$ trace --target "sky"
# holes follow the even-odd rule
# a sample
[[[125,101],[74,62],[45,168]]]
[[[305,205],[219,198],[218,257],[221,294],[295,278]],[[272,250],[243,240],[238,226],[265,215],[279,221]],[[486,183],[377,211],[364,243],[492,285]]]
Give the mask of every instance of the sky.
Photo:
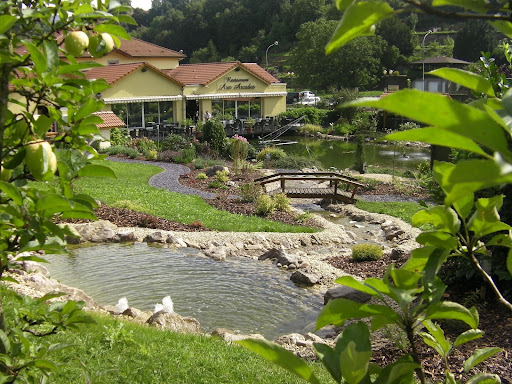
[[[145,10],[147,10],[151,8],[151,0],[131,0],[131,4],[132,8],[141,8]]]

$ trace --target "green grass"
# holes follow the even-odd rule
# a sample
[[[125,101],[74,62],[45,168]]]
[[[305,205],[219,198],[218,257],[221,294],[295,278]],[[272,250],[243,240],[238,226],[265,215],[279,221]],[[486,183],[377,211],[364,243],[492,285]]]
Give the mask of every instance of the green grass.
[[[101,315],[91,314],[97,324],[80,326],[79,331],[67,331],[45,339],[53,344],[60,343],[72,344],[72,347],[50,353],[49,359],[60,365],[59,370],[51,376],[51,382],[66,384],[82,383],[135,384],[169,384],[234,383],[270,383],[279,384],[304,382],[276,365],[269,363],[251,352],[235,344],[231,345],[217,338],[200,335],[186,335],[158,329]],[[7,323],[11,325],[13,317],[13,307],[12,292],[1,288]],[[312,368],[323,383],[332,383],[327,373],[319,363],[314,363]],[[83,378],[85,373],[91,377],[91,381],[87,381]]]
[[[417,212],[425,208],[419,204],[410,202],[371,202],[359,201],[356,203],[356,207],[365,211],[370,212],[384,214],[396,217],[412,225],[412,216]]]
[[[144,212],[170,220],[188,224],[199,221],[208,228],[221,231],[248,232],[315,232],[316,230],[308,227],[294,226],[268,220],[260,217],[239,215],[216,209],[207,204],[205,200],[197,196],[185,195],[153,187],[148,184],[150,177],[163,171],[160,167],[134,163],[123,163],[104,161],[100,163],[113,169],[117,176],[117,179],[107,178],[83,178],[77,181],[76,185],[81,191],[90,195],[106,204],[111,205],[121,201],[130,201],[135,205],[143,208]]]

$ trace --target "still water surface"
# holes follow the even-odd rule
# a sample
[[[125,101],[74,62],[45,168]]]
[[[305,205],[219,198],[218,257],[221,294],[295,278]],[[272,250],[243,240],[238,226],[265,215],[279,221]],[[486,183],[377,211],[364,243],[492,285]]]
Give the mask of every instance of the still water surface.
[[[176,313],[199,320],[203,331],[211,331],[219,326],[244,333],[260,333],[270,340],[287,333],[313,331],[316,318],[323,305],[322,296],[307,289],[296,287],[289,279],[289,275],[268,262],[262,262],[242,257],[230,258],[222,263],[199,255],[197,250],[160,248],[137,243],[132,245],[108,244],[75,249],[68,255],[48,255],[47,259],[51,262],[47,267],[53,277],[67,285],[80,288],[102,305],[115,305],[120,297],[126,296],[130,306],[149,311],[166,296],[171,295]]]
[[[287,153],[293,155],[308,156],[321,162],[326,168],[333,167],[341,170],[352,167],[355,162],[355,155],[356,143],[352,141],[348,142],[335,140],[325,140],[300,136],[282,136],[282,140],[299,141],[295,144],[285,145],[279,146]],[[399,143],[391,145],[368,143],[364,147],[366,163],[370,165],[382,168],[416,171],[419,164],[424,160],[430,160],[430,152],[429,148],[408,147],[403,144]]]

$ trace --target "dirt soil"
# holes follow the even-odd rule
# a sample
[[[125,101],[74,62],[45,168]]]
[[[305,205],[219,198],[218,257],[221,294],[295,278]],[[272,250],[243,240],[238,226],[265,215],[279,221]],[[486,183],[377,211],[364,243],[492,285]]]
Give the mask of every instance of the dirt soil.
[[[473,349],[491,346],[501,347],[505,350],[490,359],[483,366],[487,372],[499,374],[503,383],[512,383],[512,314],[505,308],[497,304],[493,298],[489,296],[487,304],[479,303],[480,328],[486,332],[481,339],[467,344],[455,352],[450,360],[458,370],[457,379],[464,382],[468,379],[463,373],[462,362],[472,353]],[[230,174],[230,179],[233,183],[231,187],[213,189],[209,187],[211,180],[196,180],[197,174],[205,171],[192,169],[190,174],[179,179],[183,185],[211,192],[218,193],[218,198],[208,201],[211,205],[234,213],[250,215],[255,213],[253,204],[242,202],[233,196],[238,195],[240,185],[261,176],[260,172],[248,172],[238,175]],[[96,212],[97,216],[101,219],[109,220],[119,226],[130,227],[143,227],[177,231],[202,231],[209,230],[200,223],[194,223],[187,225],[173,222],[143,213],[105,206],[101,206]],[[394,260],[384,257],[377,262],[361,262],[357,263],[337,258],[326,260],[336,267],[361,278],[374,277],[381,277],[389,263],[394,262],[398,265],[405,260]],[[373,358],[376,363],[388,363],[395,360],[403,352],[400,348],[400,342],[402,338],[398,333],[390,334],[395,343],[384,345],[375,352]],[[425,368],[429,379],[439,381],[443,380],[439,373],[443,372],[442,359],[429,348],[419,350],[426,362]],[[362,194],[405,196],[411,196],[411,190],[397,189],[395,184],[380,182],[373,189]],[[446,322],[443,326],[447,335],[453,341],[457,335],[465,330],[464,324],[457,324],[453,327],[453,322]],[[291,224],[299,224],[293,214],[285,212],[271,214],[270,219]],[[468,291],[461,289],[459,291],[453,290],[447,293],[450,300],[459,301],[463,300]],[[427,197],[425,192],[418,189],[413,195],[422,198]],[[315,221],[309,221],[302,225],[315,225]],[[479,365],[472,372],[478,372]]]

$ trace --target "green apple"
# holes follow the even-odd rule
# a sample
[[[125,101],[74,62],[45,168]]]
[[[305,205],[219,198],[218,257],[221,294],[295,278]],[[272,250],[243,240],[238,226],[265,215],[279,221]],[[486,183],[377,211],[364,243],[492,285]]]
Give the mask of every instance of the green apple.
[[[32,176],[37,180],[46,181],[52,178],[57,169],[57,159],[50,145],[47,141],[32,141],[25,146],[25,162]]]
[[[89,43],[88,50],[92,57],[98,58],[103,56],[109,53],[113,50],[114,46],[114,41],[110,34],[106,33],[99,34],[94,34],[89,37]]]
[[[12,169],[7,169],[2,166],[0,166],[0,180],[5,181],[9,181],[12,175],[13,171]]]
[[[68,53],[76,57],[82,56],[85,50],[89,44],[89,37],[85,32],[81,31],[72,31],[66,36],[65,41],[65,48]]]

